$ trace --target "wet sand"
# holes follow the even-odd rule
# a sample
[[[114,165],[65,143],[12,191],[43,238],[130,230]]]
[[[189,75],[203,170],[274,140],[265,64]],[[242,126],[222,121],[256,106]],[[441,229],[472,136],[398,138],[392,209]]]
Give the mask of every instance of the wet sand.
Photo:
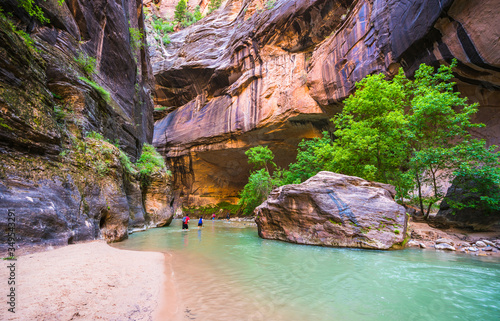
[[[165,254],[166,262],[164,284],[160,298],[161,303],[154,315],[153,321],[175,321],[192,320],[215,321],[254,320],[265,320],[265,313],[262,312],[263,306],[256,306],[257,298],[248,296],[243,286],[234,281],[235,276],[231,275],[219,274],[214,263],[189,254],[172,251]]]
[[[103,241],[96,241],[87,243],[71,245],[53,250],[21,256],[16,263],[16,314],[8,313],[6,303],[0,311],[0,320],[152,320],[154,312],[158,307],[160,294],[164,287],[164,276],[165,258],[162,253],[129,251],[112,248]],[[5,285],[1,285],[2,295],[7,294],[8,265],[11,261],[2,261],[0,268],[0,280],[5,280]]]

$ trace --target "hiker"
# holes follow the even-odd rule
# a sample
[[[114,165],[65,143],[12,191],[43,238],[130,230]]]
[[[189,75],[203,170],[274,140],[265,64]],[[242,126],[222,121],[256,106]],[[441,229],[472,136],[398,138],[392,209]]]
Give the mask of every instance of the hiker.
[[[214,212],[212,215],[212,220],[215,220],[216,216],[216,215]]]
[[[182,223],[182,229],[185,230],[183,229],[188,229],[188,223],[190,219],[188,215],[187,214],[184,218],[183,216]]]
[[[228,222],[229,220],[230,222],[230,214],[227,214],[227,218],[226,216]]]
[[[203,219],[204,218],[200,217],[198,223],[198,227],[200,230],[203,226]]]

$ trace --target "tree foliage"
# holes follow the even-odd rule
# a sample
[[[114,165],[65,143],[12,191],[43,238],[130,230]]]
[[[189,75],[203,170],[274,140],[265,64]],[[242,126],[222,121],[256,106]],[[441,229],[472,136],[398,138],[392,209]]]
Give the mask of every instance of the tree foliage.
[[[130,39],[130,43],[132,51],[143,48],[144,44],[143,42],[144,34],[137,28],[129,27]]]
[[[264,167],[269,172],[269,165],[276,167],[275,163],[273,162],[274,156],[271,150],[266,146],[257,146],[250,149],[245,152],[245,154],[249,159],[249,164],[253,164],[255,168],[260,168]]]
[[[251,215],[256,207],[258,206],[266,199],[273,188],[282,185],[283,177],[282,178],[283,171],[277,167],[275,163],[273,162],[274,156],[271,150],[266,146],[257,146],[250,149],[245,152],[249,159],[248,162],[254,165],[254,169],[250,174],[249,180],[240,194],[240,199],[238,205],[242,207],[244,215]],[[274,173],[271,175],[270,171]]]
[[[243,215],[251,215],[257,206],[259,206],[268,196],[272,189],[272,182],[271,177],[269,173],[266,169],[262,168],[262,169],[251,172],[248,182],[240,194],[240,199],[238,205],[243,206]]]
[[[181,23],[186,19],[187,5],[186,0],[180,0],[177,4],[175,8],[174,15],[174,20],[180,24]]]
[[[222,0],[210,0],[210,2],[208,8],[208,12],[209,14],[219,8],[222,2]]]
[[[176,6],[174,14],[174,19],[177,23],[179,25],[183,27],[187,27],[196,22],[202,19],[203,17],[200,6],[196,6],[193,13],[188,10],[186,0],[180,0]]]
[[[296,162],[289,165],[288,170],[277,169],[273,174],[265,177],[274,186],[282,184],[300,183],[322,170],[331,171],[396,185],[399,201],[412,200],[417,202],[424,216],[428,217],[431,207],[444,197],[441,184],[454,178],[457,183],[475,180],[474,188],[471,192],[478,197],[471,198],[465,203],[456,202],[450,205],[455,208],[473,207],[488,210],[500,210],[500,172],[499,153],[494,153],[496,146],[486,147],[484,141],[472,138],[468,130],[485,125],[472,123],[471,118],[477,111],[477,104],[467,104],[467,98],[461,98],[459,93],[453,91],[452,70],[456,65],[456,60],[451,65],[439,67],[436,73],[433,67],[422,64],[415,74],[414,80],[407,79],[402,69],[391,81],[381,74],[368,76],[356,84],[357,92],[346,99],[343,111],[332,119],[335,128],[333,140],[326,131],[322,137],[300,142]],[[262,149],[255,148],[248,151],[250,162],[268,170],[265,162],[272,162],[275,156]],[[424,195],[424,187],[430,187],[430,195]]]
[[[35,0],[17,0],[18,6],[24,9],[29,15],[38,19],[42,24],[49,23],[50,23],[50,19],[46,18],[43,12],[42,8],[35,4]],[[64,0],[58,0],[58,5],[62,6],[64,2]]]

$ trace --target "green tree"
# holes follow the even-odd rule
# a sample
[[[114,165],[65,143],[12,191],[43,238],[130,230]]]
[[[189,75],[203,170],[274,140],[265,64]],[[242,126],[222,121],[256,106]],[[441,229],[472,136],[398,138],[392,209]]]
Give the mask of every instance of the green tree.
[[[266,146],[257,146],[246,151],[245,153],[248,157],[248,163],[254,165],[254,169],[250,174],[249,180],[240,194],[240,198],[238,205],[242,207],[244,215],[251,215],[256,207],[260,205],[268,196],[272,189],[283,184],[283,176],[285,171],[279,169],[273,161],[274,156],[271,150]],[[270,173],[270,169],[273,170],[273,174]]]
[[[210,2],[208,8],[208,13],[210,13],[219,8],[222,2],[222,0],[210,0]]]
[[[334,144],[328,133],[329,132],[323,132],[323,136],[319,138],[315,138],[311,140],[304,140],[300,142],[296,159],[296,162],[289,165],[289,171],[283,171],[282,176],[284,184],[298,184],[308,179],[323,170],[334,170],[333,162],[336,151]]]
[[[500,168],[497,161],[500,157],[500,152],[494,152],[496,146],[491,146],[487,149],[483,140],[465,141],[454,148],[455,161],[458,165],[453,173],[455,177],[453,182],[463,193],[461,202],[454,202],[448,198],[447,202],[456,209],[470,208],[479,209],[488,214],[496,213],[497,217],[500,213]]]
[[[269,172],[263,168],[256,171],[251,172],[248,182],[240,194],[240,199],[238,205],[242,206],[244,215],[251,215],[257,206],[258,206],[267,198],[273,187],[272,180]]]
[[[269,173],[269,165],[272,165],[275,169],[276,165],[273,161],[274,155],[270,149],[266,146],[260,146],[260,145],[246,151],[245,154],[248,158],[248,163],[254,165],[254,168],[260,168],[264,167]]]
[[[422,64],[415,74],[415,80],[407,83],[406,87],[411,99],[411,108],[408,114],[408,128],[411,135],[408,140],[408,144],[412,153],[409,165],[413,171],[418,193],[418,201],[422,212],[427,219],[430,212],[431,206],[444,197],[439,182],[450,179],[452,171],[456,170],[466,155],[461,153],[457,155],[457,150],[465,148],[464,144],[474,143],[475,149],[479,147],[476,140],[472,139],[468,129],[485,126],[481,124],[473,124],[470,119],[477,111],[477,104],[468,104],[466,98],[459,98],[460,93],[452,91],[455,83],[449,81],[453,78],[452,70],[456,65],[456,60],[449,66],[442,65],[435,74],[434,68],[426,65]],[[432,187],[432,195],[426,199],[427,204],[425,207],[422,189],[424,184]],[[484,161],[476,158],[475,163]]]
[[[474,179],[474,188],[470,191],[476,196],[464,202],[450,202],[451,206],[457,208],[471,207],[492,210],[500,210],[500,171],[499,154],[494,152],[496,145],[486,149],[484,141],[471,138],[469,129],[485,125],[472,123],[471,118],[477,111],[477,104],[468,104],[466,98],[460,98],[458,92],[453,92],[452,69],[457,65],[455,60],[450,66],[441,66],[436,73],[432,67],[422,64],[416,73],[413,81],[406,78],[402,69],[392,80],[386,80],[383,74],[368,76],[356,84],[357,91],[347,99],[342,113],[332,119],[335,126],[334,141],[325,132],[323,137],[299,143],[297,161],[289,166],[289,171],[277,169],[269,178],[272,185],[300,183],[323,169],[395,185],[401,201],[412,198],[419,204],[421,211],[427,219],[433,205],[444,197],[440,183],[455,178],[455,182],[470,185],[470,181]],[[258,166],[273,160],[265,150],[256,150],[248,154]],[[424,187],[431,187],[431,194],[424,197]]]
[[[186,0],[180,0],[177,4],[175,8],[174,15],[174,19],[177,23],[181,24],[182,22],[186,20],[187,6]]]
[[[198,21],[202,19],[203,17],[202,12],[201,14],[201,9],[199,5],[198,4],[195,8],[194,13],[194,17],[195,21]]]
[[[408,135],[407,128],[407,120],[405,116],[405,110],[409,104],[407,95],[404,89],[406,79],[402,71],[391,81],[384,80],[384,74],[372,75],[368,76],[356,84],[357,92],[345,100],[345,106],[342,113],[333,118],[333,122],[337,129],[334,133],[338,138],[335,142],[334,160],[333,169],[340,172],[386,183],[393,182],[396,174],[400,171],[402,163],[408,155],[407,140]]]

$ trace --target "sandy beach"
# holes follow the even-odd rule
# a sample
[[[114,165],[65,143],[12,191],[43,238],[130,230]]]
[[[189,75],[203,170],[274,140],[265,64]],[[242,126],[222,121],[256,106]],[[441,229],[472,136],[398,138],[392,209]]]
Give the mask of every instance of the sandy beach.
[[[153,320],[154,312],[157,308],[161,288],[163,290],[165,259],[162,253],[127,251],[113,248],[101,240],[87,243],[77,244],[43,252],[21,256],[16,263],[16,314],[7,311],[8,305],[4,302],[0,311],[0,320]],[[12,261],[1,260],[0,279],[7,280],[9,271],[7,267]],[[3,298],[8,293],[7,281],[1,286]]]

